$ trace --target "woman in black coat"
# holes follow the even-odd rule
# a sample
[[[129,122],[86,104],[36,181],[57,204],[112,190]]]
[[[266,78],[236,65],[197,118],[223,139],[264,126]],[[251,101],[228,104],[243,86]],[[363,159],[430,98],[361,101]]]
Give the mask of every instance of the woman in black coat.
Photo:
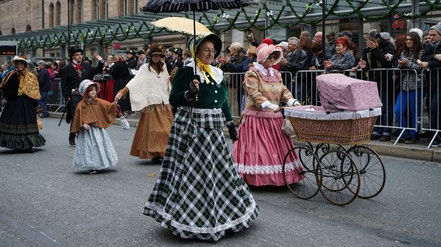
[[[114,80],[114,97],[118,91],[124,88],[129,81],[130,81],[130,77],[129,68],[123,57],[120,55],[115,55],[114,60],[115,58],[115,62],[114,65],[110,68],[109,72],[112,76]],[[130,99],[128,95],[127,94],[124,98],[119,101],[120,108],[121,106],[121,111],[124,112],[130,111]]]
[[[16,69],[6,74],[4,79],[0,84],[0,89],[4,94],[5,99],[1,100],[4,107],[2,114],[0,116],[0,147],[29,152],[34,152],[34,147],[39,147],[44,146],[46,141],[39,132],[36,115],[36,108],[41,97],[37,77],[32,73],[27,71],[28,63],[25,57],[21,56],[16,56],[12,61]]]

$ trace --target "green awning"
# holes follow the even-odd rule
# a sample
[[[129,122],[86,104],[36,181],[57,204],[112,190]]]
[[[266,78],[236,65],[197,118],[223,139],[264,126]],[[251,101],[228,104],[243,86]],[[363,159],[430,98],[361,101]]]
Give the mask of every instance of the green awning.
[[[121,41],[138,38],[145,39],[155,36],[170,34],[165,30],[156,28],[150,23],[163,17],[174,16],[188,16],[184,13],[166,13],[162,14],[146,13],[139,13],[130,15],[90,21],[70,26],[69,31],[67,26],[62,26],[11,35],[0,36],[0,40],[13,40],[19,42],[19,49],[34,48],[32,49],[58,47],[66,44],[70,33],[69,45],[83,43],[87,45],[101,42],[108,44],[114,41]],[[244,31],[253,29],[266,30],[275,27],[290,27],[300,24],[317,24],[323,19],[321,5],[319,0],[296,0],[268,1],[261,3],[256,0],[256,3],[243,9],[223,11],[213,11],[197,13],[197,19],[214,32],[222,32],[234,29]],[[401,18],[411,19],[427,15],[430,11],[441,10],[441,0],[425,0],[419,3],[419,14],[414,16],[410,14],[412,7],[412,3],[402,0],[395,0],[391,2],[387,0],[339,0],[335,1],[328,1],[326,7],[328,14],[324,17],[327,21],[350,17],[360,17],[367,21],[380,20],[385,20],[392,16],[397,15]]]

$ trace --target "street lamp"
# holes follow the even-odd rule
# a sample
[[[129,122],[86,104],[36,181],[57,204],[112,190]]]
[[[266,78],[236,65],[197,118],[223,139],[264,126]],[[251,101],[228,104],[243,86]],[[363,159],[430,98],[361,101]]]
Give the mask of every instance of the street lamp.
[[[68,10],[68,34],[67,43],[67,47],[69,50],[70,42],[70,2],[72,1],[68,0],[67,0],[68,4],[67,2]]]

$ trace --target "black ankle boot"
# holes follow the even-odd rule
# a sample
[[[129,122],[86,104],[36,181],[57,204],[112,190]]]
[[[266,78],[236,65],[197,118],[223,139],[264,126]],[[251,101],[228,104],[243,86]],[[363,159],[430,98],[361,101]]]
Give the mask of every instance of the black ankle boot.
[[[161,164],[162,162],[162,157],[155,157],[153,158],[152,159],[152,163],[157,164]]]
[[[76,145],[75,141],[75,137],[76,137],[75,133],[70,133],[69,136],[69,146],[74,146]]]

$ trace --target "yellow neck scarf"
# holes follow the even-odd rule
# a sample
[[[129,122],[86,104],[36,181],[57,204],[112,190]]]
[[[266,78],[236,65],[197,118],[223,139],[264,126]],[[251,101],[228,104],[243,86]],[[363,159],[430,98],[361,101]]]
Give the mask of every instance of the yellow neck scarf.
[[[196,58],[197,64],[198,69],[201,71],[206,83],[209,84],[210,82],[206,74],[208,73],[211,77],[213,80],[214,78],[214,76],[212,74],[210,65],[205,64],[198,59],[199,58]]]

